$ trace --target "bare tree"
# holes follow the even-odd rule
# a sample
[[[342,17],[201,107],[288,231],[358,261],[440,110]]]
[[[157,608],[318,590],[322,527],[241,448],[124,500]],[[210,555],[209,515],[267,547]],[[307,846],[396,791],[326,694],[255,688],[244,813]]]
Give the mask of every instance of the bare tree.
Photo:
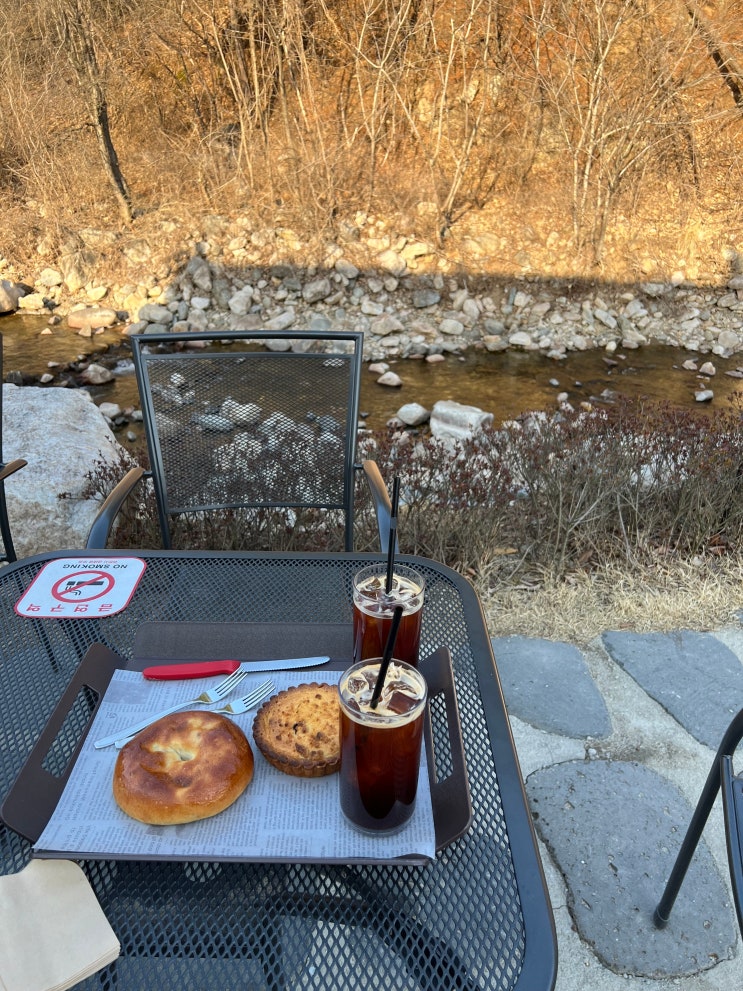
[[[720,0],[715,14],[699,0],[433,0],[30,0],[24,5],[0,0],[0,36],[5,37],[0,85],[8,110],[0,148],[0,179],[20,197],[53,198],[60,217],[60,189],[69,191],[69,210],[94,207],[109,185],[125,221],[134,213],[126,175],[137,176],[140,202],[243,209],[269,214],[276,225],[303,226],[317,233],[361,209],[387,216],[403,210],[428,237],[446,237],[464,214],[508,197],[507,210],[527,207],[548,188],[560,209],[552,212],[584,257],[601,264],[615,217],[675,182],[671,197],[688,190],[734,200],[741,169],[741,49],[735,35],[742,0]],[[678,195],[680,213],[692,203],[692,197]],[[123,156],[123,135],[136,134]]]
[[[577,249],[591,248],[595,264],[601,264],[608,222],[619,195],[629,183],[638,181],[649,164],[678,160],[677,151],[689,134],[679,96],[684,84],[683,64],[689,53],[690,33],[677,26],[671,33],[660,29],[652,3],[617,0],[529,0],[534,40],[532,50],[536,74],[557,133],[569,153],[572,176],[572,222]]]
[[[86,106],[90,124],[94,130],[101,160],[123,220],[128,223],[133,216],[131,195],[120,166],[118,156],[111,132],[110,116],[105,73],[100,56],[105,50],[104,39],[107,15],[118,13],[114,8],[107,8],[91,0],[52,0],[40,7],[38,14],[43,31],[50,22],[56,30],[59,41],[75,73]]]
[[[705,44],[725,84],[732,94],[735,103],[741,113],[743,113],[743,63],[736,58],[731,46],[726,43],[718,34],[709,18],[705,16],[696,3],[687,0],[686,8],[694,27],[699,33]]]
[[[338,57],[338,118],[342,142],[362,155],[365,164],[364,187],[371,202],[382,179],[393,170],[414,175],[414,193],[436,204],[438,235],[445,236],[460,215],[471,207],[483,204],[497,183],[509,154],[502,137],[513,121],[513,97],[509,67],[508,33],[499,5],[487,0],[467,0],[453,6],[449,0],[357,0],[350,6],[329,0],[319,0],[327,29]]]

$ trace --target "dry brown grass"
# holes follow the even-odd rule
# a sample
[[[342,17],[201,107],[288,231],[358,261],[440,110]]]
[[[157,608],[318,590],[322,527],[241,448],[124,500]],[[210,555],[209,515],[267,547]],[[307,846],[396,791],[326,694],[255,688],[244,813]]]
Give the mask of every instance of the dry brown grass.
[[[743,609],[743,555],[723,558],[701,558],[630,571],[618,565],[607,565],[588,574],[569,575],[561,580],[543,576],[528,583],[494,585],[494,576],[483,575],[477,582],[490,632],[494,636],[518,635],[566,641],[585,646],[602,633],[612,629],[627,629],[637,632],[667,632],[677,629],[712,630],[736,623],[736,612]]]

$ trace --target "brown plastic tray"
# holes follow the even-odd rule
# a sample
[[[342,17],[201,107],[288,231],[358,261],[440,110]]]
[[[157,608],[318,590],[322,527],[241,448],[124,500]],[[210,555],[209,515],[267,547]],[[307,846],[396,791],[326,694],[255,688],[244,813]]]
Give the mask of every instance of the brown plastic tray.
[[[309,624],[197,624],[145,623],[136,634],[133,657],[129,662],[101,644],[93,644],[88,650],[0,808],[0,817],[7,826],[33,843],[38,839],[57,805],[105,691],[117,667],[138,671],[155,661],[161,663],[205,660],[224,655],[243,661],[274,657],[303,655],[309,651],[328,654],[331,659],[324,667],[307,670],[345,670],[352,662],[347,650],[352,638],[349,625],[321,626]],[[424,729],[437,852],[456,840],[470,827],[472,811],[450,653],[444,646],[420,662],[420,668],[428,684],[429,702]],[[63,774],[56,777],[43,766],[70,712],[84,688],[98,696],[88,722],[74,748]],[[432,703],[442,696],[447,726],[437,727],[436,741],[449,752],[441,756],[449,771],[443,778],[437,775],[437,750],[431,718]],[[217,645],[228,649],[216,651]]]

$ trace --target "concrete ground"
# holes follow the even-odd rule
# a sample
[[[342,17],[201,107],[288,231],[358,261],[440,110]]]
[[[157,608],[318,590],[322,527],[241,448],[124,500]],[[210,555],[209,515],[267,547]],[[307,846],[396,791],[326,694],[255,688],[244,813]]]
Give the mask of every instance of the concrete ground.
[[[685,988],[689,991],[740,991],[743,987],[743,952],[732,900],[721,803],[718,798],[665,930],[656,930],[651,918],[712,763],[719,741],[732,716],[743,707],[743,625],[710,633],[639,634],[609,630],[583,651],[571,644],[519,637],[493,638],[493,645],[536,828],[557,926],[559,961],[557,991],[652,991]],[[743,747],[735,767],[743,772]]]

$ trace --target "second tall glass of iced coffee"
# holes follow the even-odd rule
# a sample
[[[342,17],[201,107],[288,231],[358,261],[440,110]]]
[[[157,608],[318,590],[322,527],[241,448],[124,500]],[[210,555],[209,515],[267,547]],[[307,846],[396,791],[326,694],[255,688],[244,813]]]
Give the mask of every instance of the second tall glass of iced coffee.
[[[423,577],[413,568],[400,564],[395,564],[389,591],[387,591],[387,568],[382,564],[373,564],[361,569],[353,578],[353,609],[354,661],[358,662],[383,655],[392,623],[395,608],[398,604],[404,608],[394,647],[394,657],[417,667],[419,659],[421,624],[425,585]]]
[[[380,834],[395,832],[406,824],[414,812],[419,774],[424,717],[427,698],[427,685],[421,673],[409,665],[395,660],[391,660],[376,707],[371,707],[383,659],[379,657],[355,664],[342,675],[339,686],[340,716],[340,760],[339,793],[342,812],[354,827],[365,832]]]

